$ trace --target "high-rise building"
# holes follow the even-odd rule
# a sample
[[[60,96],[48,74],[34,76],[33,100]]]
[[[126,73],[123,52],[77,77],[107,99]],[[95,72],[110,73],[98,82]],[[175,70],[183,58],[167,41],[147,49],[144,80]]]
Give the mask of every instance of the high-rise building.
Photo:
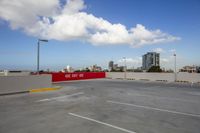
[[[109,71],[113,70],[114,64],[113,60],[112,62],[111,60],[108,65],[108,67]]]
[[[200,73],[200,66],[197,66],[197,73]]]
[[[148,52],[148,53],[142,56],[142,69],[145,70],[149,70],[149,68],[151,68],[153,66],[160,66],[160,54],[155,52]]]

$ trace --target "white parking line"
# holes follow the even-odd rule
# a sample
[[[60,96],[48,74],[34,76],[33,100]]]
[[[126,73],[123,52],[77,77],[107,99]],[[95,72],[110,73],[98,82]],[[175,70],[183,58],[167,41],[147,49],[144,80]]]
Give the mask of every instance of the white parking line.
[[[46,101],[57,100],[70,97],[76,96],[84,94],[84,92],[77,92],[79,93],[70,94],[72,95],[67,95],[56,97],[49,98],[43,99],[36,101],[37,102],[42,102]]]
[[[200,119],[200,115],[198,114],[194,114],[181,112],[169,110],[156,108],[147,106],[138,105],[126,103],[114,101],[108,100],[107,102],[115,104],[124,105],[137,107],[146,109],[159,111],[166,112],[170,113],[183,115],[188,116],[199,117]]]
[[[110,127],[120,130],[127,133],[136,133],[136,132],[125,129],[117,126],[102,122],[94,119],[82,116],[81,116],[77,114],[72,113],[68,113],[69,115],[84,119],[89,121],[96,122],[96,123],[104,125]]]
[[[195,103],[199,103],[199,101],[189,100],[176,98],[170,97],[164,97],[153,95],[149,95],[137,93],[128,93],[126,94],[132,96],[136,96],[147,97],[157,99],[161,99],[174,100],[184,102],[190,102]]]
[[[200,92],[187,92],[187,94],[193,95],[200,96]]]
[[[167,87],[169,88],[176,89],[178,87],[176,87],[170,86],[172,87]]]

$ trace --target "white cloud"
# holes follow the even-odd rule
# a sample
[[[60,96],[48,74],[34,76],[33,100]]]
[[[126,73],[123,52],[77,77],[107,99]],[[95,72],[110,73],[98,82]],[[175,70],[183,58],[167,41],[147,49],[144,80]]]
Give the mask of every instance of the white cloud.
[[[68,0],[67,3],[64,8],[62,12],[64,13],[62,14],[72,14],[77,13],[82,10],[86,8],[86,5],[84,5],[84,1],[82,0]]]
[[[102,18],[96,17],[94,15],[87,13],[83,11],[86,7],[83,0],[67,0],[66,5],[62,6],[59,0],[43,0],[41,3],[41,0],[0,0],[0,18],[4,20],[9,22],[12,29],[20,29],[32,36],[40,37],[42,38],[60,40],[73,40],[71,39],[81,40],[89,42],[94,45],[129,45],[133,47],[141,47],[139,46],[154,44],[170,42],[180,40],[180,38],[161,32],[159,29],[155,30],[149,30],[144,25],[138,24],[134,27],[128,29],[123,25],[119,23],[118,24],[114,24]]]
[[[120,59],[117,61],[119,64],[120,65],[124,65],[126,59],[126,65],[129,67],[134,67],[132,66],[137,67],[141,67],[142,63],[142,57],[136,57],[134,58],[129,58],[123,59],[125,58]]]
[[[166,53],[164,52],[166,51],[161,48],[157,48],[153,50],[153,52],[162,53]]]
[[[169,52],[175,53],[176,51],[176,49],[173,49],[169,50]]]
[[[170,59],[164,58],[160,58],[160,60],[161,64],[165,64],[170,62]]]
[[[39,0],[1,0],[0,3],[0,18],[9,22],[12,29],[18,29],[20,28],[25,29],[34,25],[39,21],[39,17],[41,16],[48,17],[52,16],[56,13],[57,9],[59,6],[59,1],[55,0],[43,0],[42,2]]]

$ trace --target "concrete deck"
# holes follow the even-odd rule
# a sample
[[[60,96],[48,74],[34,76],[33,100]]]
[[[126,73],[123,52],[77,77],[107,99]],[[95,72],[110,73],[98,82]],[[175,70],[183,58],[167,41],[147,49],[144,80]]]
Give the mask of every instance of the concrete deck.
[[[55,91],[4,96],[0,96],[0,132],[5,133],[35,133],[39,132],[46,133],[124,133],[200,133],[200,88],[197,86],[193,86],[180,84],[162,83],[139,81],[128,81],[118,80],[101,79],[97,80],[78,81],[54,84],[62,87],[62,89]]]

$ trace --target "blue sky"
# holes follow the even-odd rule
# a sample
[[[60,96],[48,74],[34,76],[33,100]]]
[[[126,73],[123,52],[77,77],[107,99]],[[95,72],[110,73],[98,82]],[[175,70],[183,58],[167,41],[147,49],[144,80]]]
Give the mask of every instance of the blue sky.
[[[137,29],[137,23],[142,25],[151,32],[159,29],[163,33],[168,34],[164,37],[165,41],[156,43],[131,43],[135,40],[125,41],[119,44],[114,41],[106,43],[105,39],[99,43],[99,40],[85,39],[85,33],[77,36],[74,35],[72,40],[69,35],[58,36],[53,33],[43,34],[41,35],[37,32],[33,32],[27,29],[23,24],[29,23],[31,28],[32,28],[31,22],[23,22],[14,19],[19,14],[15,14],[7,17],[4,14],[12,10],[16,12],[14,8],[6,8],[10,6],[8,4],[2,9],[1,7],[0,14],[0,69],[23,69],[34,70],[36,69],[37,39],[43,37],[50,39],[50,42],[41,44],[41,68],[44,69],[50,68],[52,70],[58,70],[68,65],[77,68],[85,67],[90,65],[97,64],[105,68],[107,67],[108,61],[112,60],[121,65],[123,64],[122,57],[127,57],[129,67],[136,67],[141,66],[141,56],[149,51],[158,51],[161,55],[161,67],[173,68],[173,51],[175,50],[177,54],[177,63],[179,68],[185,65],[200,65],[199,55],[200,46],[199,41],[200,43],[200,0],[194,0],[134,0],[84,0],[84,9],[81,4],[80,10],[72,13],[72,14],[76,14],[80,12],[91,14],[97,18],[102,18],[111,24],[107,32],[114,27],[113,25],[119,23],[126,27],[127,31],[134,27]],[[90,27],[91,33],[100,31],[96,31],[96,29],[103,30],[98,27],[92,28],[96,24],[92,24],[86,27]],[[167,40],[169,35],[180,39],[173,39]],[[62,1],[60,3],[63,8],[66,2]],[[63,25],[62,29],[69,30],[69,27],[64,27]],[[74,4],[80,4],[81,0]],[[56,28],[56,32],[60,30]],[[162,38],[162,35],[157,37]],[[120,39],[121,34],[119,36]]]

